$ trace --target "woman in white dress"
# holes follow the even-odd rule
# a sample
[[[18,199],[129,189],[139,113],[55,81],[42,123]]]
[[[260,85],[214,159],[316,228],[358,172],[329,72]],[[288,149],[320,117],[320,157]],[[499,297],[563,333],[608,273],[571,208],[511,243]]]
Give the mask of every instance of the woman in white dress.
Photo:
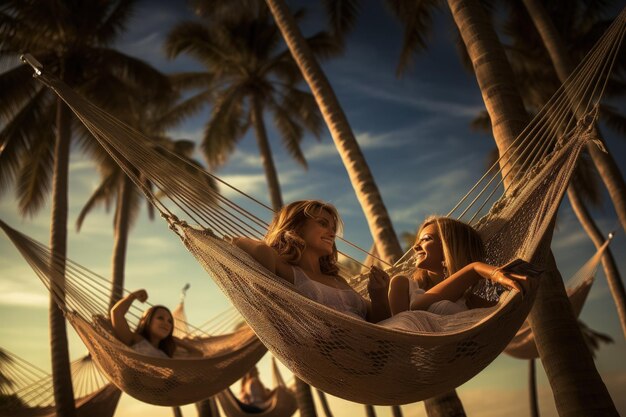
[[[368,286],[370,300],[366,300],[353,290],[347,282],[339,276],[337,264],[337,249],[335,245],[335,237],[341,223],[335,206],[316,200],[305,200],[291,203],[283,207],[274,217],[263,241],[247,238],[236,238],[234,243],[248,253],[272,273],[293,284],[298,292],[311,299],[341,312],[372,322],[377,322],[390,316],[387,293],[389,285],[389,277],[385,272],[375,267],[371,268]]]

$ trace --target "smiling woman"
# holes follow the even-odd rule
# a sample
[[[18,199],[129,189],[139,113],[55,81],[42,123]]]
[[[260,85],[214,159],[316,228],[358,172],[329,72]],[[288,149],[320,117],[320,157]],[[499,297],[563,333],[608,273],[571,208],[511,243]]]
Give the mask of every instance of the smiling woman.
[[[164,357],[172,357],[178,347],[182,347],[192,356],[202,357],[202,352],[193,345],[173,336],[174,325],[172,313],[167,307],[159,305],[153,306],[146,310],[142,316],[135,331],[131,331],[125,316],[134,300],[145,302],[149,296],[145,290],[141,289],[128,294],[114,305],[110,312],[111,323],[116,337],[127,345],[132,347],[135,351],[149,356]]]
[[[294,286],[297,291],[306,297],[346,314],[373,322],[380,321],[390,316],[387,294],[389,279],[385,272],[377,268],[373,267],[369,275],[368,290],[371,302],[358,294],[339,274],[337,263],[337,249],[335,245],[335,236],[342,223],[335,207],[327,203],[315,200],[304,200],[294,202],[285,206],[274,216],[263,241],[246,238],[236,238],[234,243],[249,254],[270,271]]]

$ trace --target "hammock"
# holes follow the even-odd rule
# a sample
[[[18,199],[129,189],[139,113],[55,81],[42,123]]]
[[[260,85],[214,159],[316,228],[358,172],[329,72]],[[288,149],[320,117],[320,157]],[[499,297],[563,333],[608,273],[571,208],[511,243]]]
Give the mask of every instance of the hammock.
[[[68,259],[51,258],[50,250],[46,246],[31,239],[0,221],[0,226],[18,249],[53,295],[56,302],[78,334],[103,373],[115,386],[137,399],[150,404],[172,406],[196,402],[220,392],[240,378],[265,354],[266,350],[248,326],[229,334],[195,337],[189,341],[205,353],[202,358],[189,357],[184,351],[173,358],[162,358],[143,355],[122,343],[114,335],[108,316],[108,298],[110,282]],[[65,270],[65,286],[62,292],[58,283],[63,270]],[[129,314],[138,320],[140,315],[137,307],[133,306]]]
[[[566,284],[566,291],[574,314],[577,318],[581,312],[595,278],[595,273],[604,253],[612,238],[612,234],[605,242],[587,262],[578,270],[574,276],[570,278]],[[516,358],[528,360],[539,358],[539,355],[532,330],[528,321],[526,320],[504,351],[506,353]]]
[[[13,354],[6,352],[6,361],[2,366],[2,375],[12,382],[4,386],[0,390],[2,398],[0,409],[0,417],[51,417],[56,416],[51,375]],[[107,381],[94,365],[89,355],[75,361],[71,365],[72,381],[76,398],[75,403],[77,417],[112,417],[117,406],[121,391]]]
[[[176,155],[159,149],[146,138],[74,92],[31,60],[38,78],[57,93],[158,210],[192,253],[218,284],[273,355],[304,381],[330,394],[352,401],[369,404],[391,405],[415,402],[449,391],[473,377],[502,352],[522,324],[532,305],[534,293],[523,298],[515,291],[510,292],[488,282],[476,290],[479,295],[499,300],[493,308],[472,310],[451,316],[424,315],[426,330],[421,332],[393,330],[352,318],[302,297],[289,285],[263,268],[244,252],[220,237],[237,236],[262,237],[268,221],[210,189],[198,178],[181,169]],[[518,257],[541,264],[550,240],[544,236],[554,218],[581,149],[593,136],[597,107],[622,39],[626,20],[624,11],[567,81],[507,150],[502,152],[499,165],[507,169],[505,187],[497,179],[502,177],[496,168],[490,170],[451,213],[474,222],[487,246],[487,262],[498,266]],[[413,269],[414,261],[408,254],[391,271]],[[149,179],[160,192],[159,196],[144,186],[137,172]],[[365,284],[361,276],[350,280],[357,290],[362,290]],[[574,112],[572,103],[582,106]],[[218,178],[206,173],[224,185],[229,186]]]
[[[272,358],[272,373],[274,388],[270,397],[264,406],[260,407],[264,411],[251,413],[242,409],[241,403],[232,391],[228,388],[215,396],[227,417],[245,417],[250,415],[266,417],[289,417],[297,410],[297,405],[294,393],[286,385],[274,358]],[[183,290],[181,300],[176,308],[172,312],[174,319],[176,331],[182,330],[188,334],[192,332],[188,329],[184,305],[184,300],[187,288],[188,290],[188,283]],[[238,314],[229,318],[232,308],[231,311],[220,315],[225,317],[224,323],[233,324],[236,319],[242,317]],[[212,319],[209,323],[215,323]],[[244,321],[243,325],[247,327]],[[198,328],[202,329],[203,325]]]
[[[297,409],[297,404],[294,393],[287,387],[277,366],[275,359],[272,357],[272,370],[274,385],[274,389],[270,397],[262,407],[263,411],[259,413],[251,413],[244,411],[234,393],[229,388],[218,394],[216,397],[226,417],[247,417],[251,416],[270,417],[290,417]]]
[[[288,417],[292,415],[298,407],[294,394],[286,385],[274,358],[272,358],[272,377],[274,384],[274,390],[262,408],[264,412],[260,412],[249,413],[242,409],[241,403],[229,388],[216,395],[215,397],[221,405],[223,410],[227,417],[244,417],[252,414],[256,416],[271,417]],[[192,333],[187,324],[187,316],[185,313],[185,296],[190,284],[187,284],[183,289],[180,301],[172,313],[174,317],[174,323],[175,333],[188,334]],[[241,320],[241,315],[237,314],[231,314],[237,310],[232,309],[219,315],[225,318],[220,326],[226,325],[230,326],[237,325],[236,320]],[[237,327],[243,326],[248,327],[245,322],[240,322]],[[206,325],[202,325],[197,328],[203,330]],[[214,321],[209,321],[207,324],[215,325]]]

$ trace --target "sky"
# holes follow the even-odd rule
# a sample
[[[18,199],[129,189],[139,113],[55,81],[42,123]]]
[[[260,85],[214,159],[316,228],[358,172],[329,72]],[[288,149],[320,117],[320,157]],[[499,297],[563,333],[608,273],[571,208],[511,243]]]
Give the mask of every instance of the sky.
[[[394,73],[402,39],[400,27],[377,2],[366,2],[353,32],[349,35],[345,55],[321,63],[346,113],[388,209],[396,232],[412,232],[427,214],[446,214],[484,172],[487,154],[495,145],[490,135],[470,130],[470,122],[484,107],[475,78],[463,69],[455,50],[451,16],[445,8],[435,14],[434,34],[428,40],[429,48],[415,59],[412,70],[399,80]],[[126,274],[126,289],[147,288],[151,302],[175,306],[185,283],[192,284],[185,301],[189,322],[199,324],[230,307],[229,302],[161,220],[149,221],[144,210],[130,235]],[[308,135],[301,144],[309,166],[305,171],[284,152],[268,117],[267,123],[285,202],[314,197],[336,204],[345,224],[344,237],[363,248],[369,248],[372,241],[364,217],[330,135],[325,131],[319,141]],[[0,238],[0,346],[46,370],[50,370],[47,319],[48,294],[7,238]],[[79,234],[72,223],[100,180],[92,162],[77,149],[73,149],[70,168],[69,257],[100,275],[109,276],[112,245],[112,213],[97,209],[86,220]],[[481,373],[457,389],[468,416],[528,416],[527,363],[502,354]],[[185,56],[169,62],[161,50],[167,31],[178,22],[191,16],[181,2],[160,1],[141,2],[127,30],[116,46],[127,54],[143,59],[166,73],[202,69]],[[622,395],[626,380],[626,345],[603,273],[600,270],[580,318],[593,329],[610,335],[616,342],[602,347],[596,356],[596,365],[621,414],[626,414],[626,398]],[[560,211],[552,247],[563,277],[571,276],[595,251],[566,201]],[[225,166],[216,172],[219,177],[264,202],[269,201],[254,137],[249,133]],[[50,210],[48,205],[32,218],[19,218],[14,192],[0,196],[0,219],[41,242],[48,243]],[[172,409],[143,404],[123,394],[116,416],[125,417],[140,415],[169,416]],[[200,141],[208,108],[171,131],[172,136]],[[539,364],[538,378],[541,415],[556,416],[554,402],[544,371]],[[618,227],[616,216],[606,197],[603,206],[592,210],[597,223],[605,233]],[[626,142],[605,130],[607,143],[623,174],[626,170]],[[323,28],[324,17],[316,2],[308,2],[309,13],[302,27],[306,35]],[[620,229],[611,246],[619,268],[626,271],[626,238]],[[336,415],[360,415],[362,406],[332,397],[329,402]],[[83,356],[87,351],[70,329],[71,358]],[[404,416],[425,416],[422,404],[403,405]],[[261,378],[271,383],[268,354],[260,364]],[[183,415],[196,416],[194,406],[184,406]],[[391,415],[388,407],[377,407],[378,416]],[[290,372],[282,366],[283,375],[289,380]]]

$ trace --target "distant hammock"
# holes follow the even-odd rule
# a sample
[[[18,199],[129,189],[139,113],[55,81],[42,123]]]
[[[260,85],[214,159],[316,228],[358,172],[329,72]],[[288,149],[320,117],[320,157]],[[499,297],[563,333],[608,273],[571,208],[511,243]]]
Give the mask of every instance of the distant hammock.
[[[595,274],[598,266],[612,238],[611,234],[603,245],[596,252],[566,283],[566,291],[574,314],[577,318],[581,312],[595,278]],[[506,353],[516,358],[529,360],[539,358],[539,353],[536,346],[533,332],[528,321],[526,320],[504,351]]]
[[[189,357],[184,351],[172,358],[147,356],[135,351],[118,340],[113,332],[108,316],[110,281],[65,258],[52,258],[48,247],[29,238],[0,221],[0,226],[18,249],[53,295],[55,300],[88,349],[93,359],[110,381],[123,391],[137,399],[150,404],[171,406],[197,402],[220,392],[240,378],[265,354],[266,350],[249,327],[244,327],[232,333],[215,335],[200,332],[201,336],[196,335],[189,341],[205,353],[202,358]],[[130,313],[136,321],[139,317],[138,308],[132,305]],[[60,291],[60,285],[64,285],[64,290]]]
[[[287,387],[274,358],[272,358],[272,376],[274,388],[270,396],[263,406],[259,407],[264,410],[261,412],[248,412],[244,411],[234,393],[228,388],[215,396],[222,408],[226,417],[246,417],[250,416],[263,417],[290,417],[297,409],[297,403],[293,390]],[[179,304],[173,311],[175,326],[178,329],[183,329],[188,335],[192,332],[187,328],[187,323],[184,305],[184,299],[185,291]],[[229,323],[233,322],[232,318],[227,317],[232,314],[227,312],[224,316],[225,318],[224,322]]]
[[[10,382],[0,386],[0,417],[56,417],[53,393],[53,385],[51,375],[40,369],[14,354],[5,351],[6,357],[0,367],[0,374]],[[121,392],[113,385],[109,383],[92,362],[90,356],[86,356],[71,363],[72,382],[76,399],[75,404],[77,417],[113,417]]]
[[[472,378],[502,352],[522,324],[532,305],[534,293],[522,299],[515,291],[501,293],[503,289],[485,281],[477,291],[482,296],[499,300],[497,306],[487,309],[477,309],[450,316],[422,315],[424,332],[409,332],[390,329],[357,320],[300,296],[289,284],[271,274],[245,253],[220,237],[239,236],[261,238],[268,223],[262,217],[210,189],[203,181],[181,169],[176,155],[159,149],[144,136],[89,102],[33,62],[38,78],[61,97],[118,164],[143,192],[234,304],[268,349],[302,380],[326,392],[355,402],[386,405],[414,402],[446,392]],[[582,147],[594,138],[597,105],[618,52],[626,21],[624,11],[557,93],[502,155],[498,164],[506,169],[501,175],[495,164],[452,212],[472,220],[486,243],[488,264],[499,265],[518,257],[540,264],[550,242],[545,234],[553,220]],[[410,272],[414,267],[414,261],[408,253],[392,270]],[[162,192],[158,197],[142,183],[138,171]],[[364,287],[363,277],[350,280],[357,290]],[[578,105],[587,116],[577,119],[572,109]],[[491,206],[489,213],[481,218],[485,207]],[[506,177],[507,188],[502,187],[502,176]],[[502,195],[493,205],[494,196]],[[189,221],[200,226],[191,228]]]

